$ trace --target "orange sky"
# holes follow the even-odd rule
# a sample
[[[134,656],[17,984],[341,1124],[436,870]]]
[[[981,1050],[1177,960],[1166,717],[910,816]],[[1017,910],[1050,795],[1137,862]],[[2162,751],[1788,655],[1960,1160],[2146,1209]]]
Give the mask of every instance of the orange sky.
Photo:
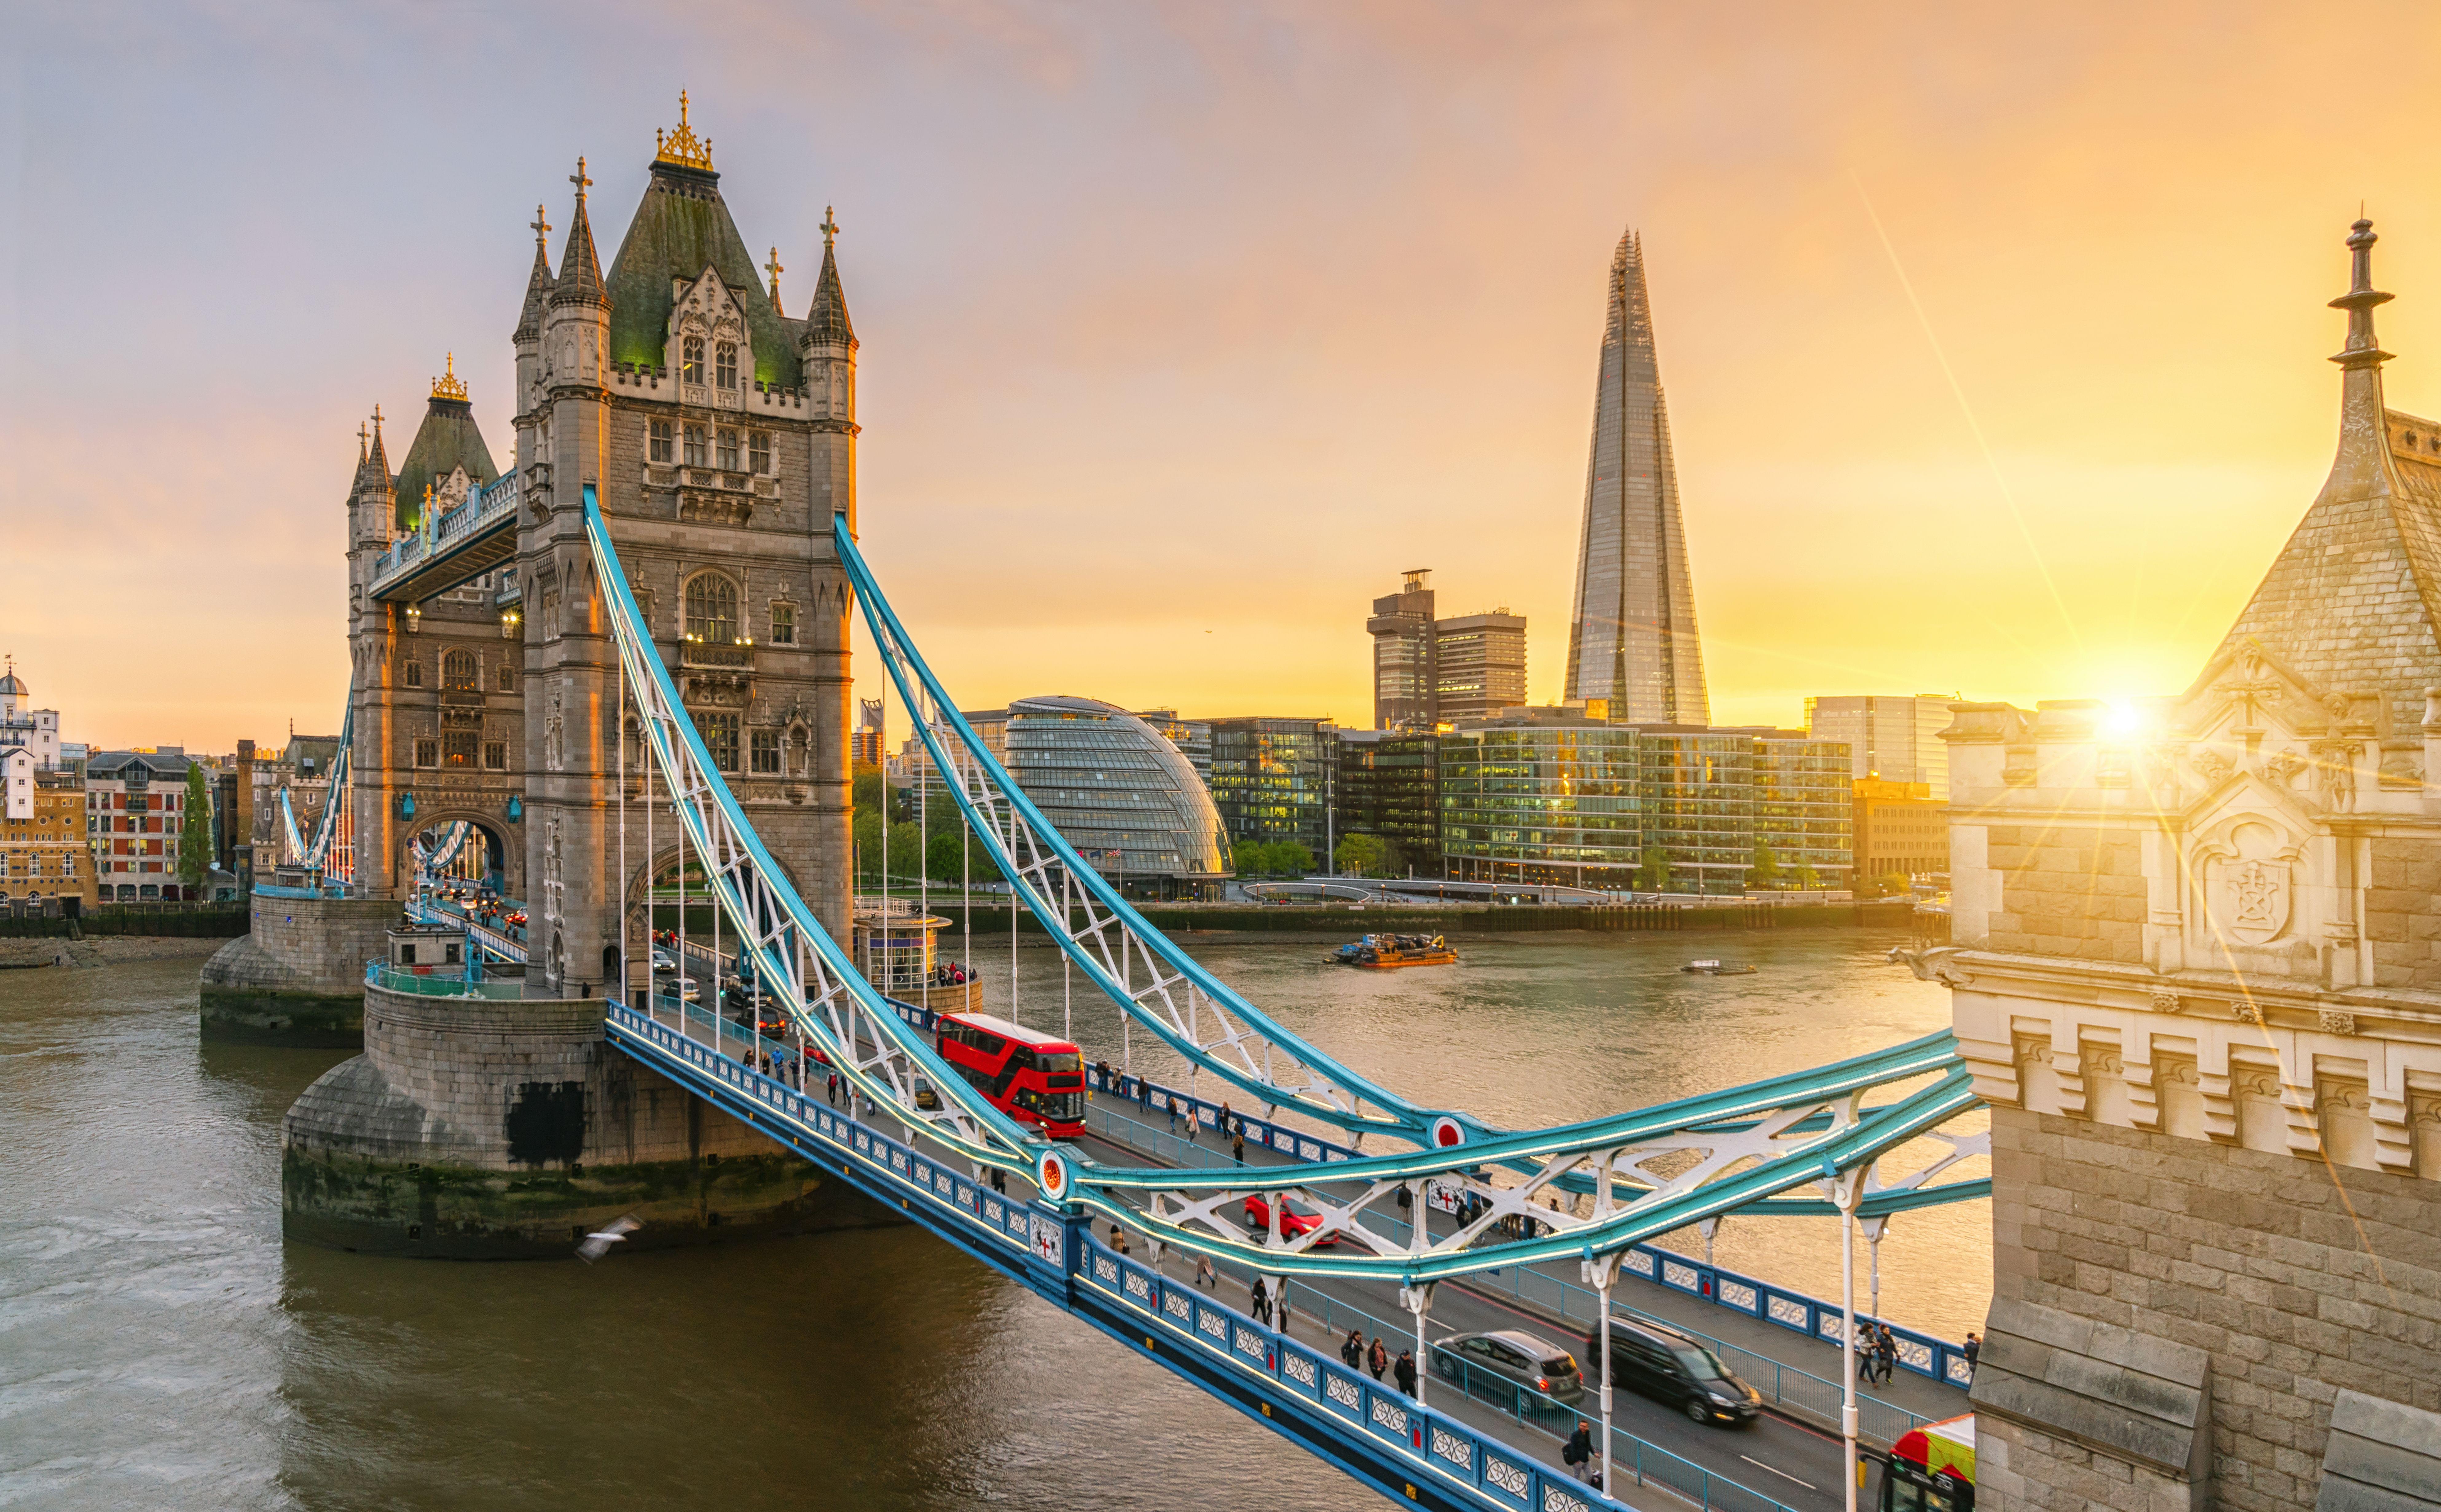
[[[2178,7],[1010,6],[968,3],[573,11],[195,6],[136,34],[61,7],[24,19],[6,161],[10,287],[0,641],[74,739],[212,748],[335,725],[344,686],[342,503],[365,411],[411,416],[451,349],[497,456],[507,455],[509,350],[537,198],[564,224],[574,156],[588,153],[606,260],[685,84],[749,244],[780,244],[789,309],[808,291],[829,203],[862,351],[862,520],[868,551],[918,640],[968,708],[1054,691],[1189,711],[1368,715],[1366,602],[1428,565],[1447,613],[1505,604],[1531,618],[1533,695],[1558,695],[1607,261],[1623,225],[1643,230],[1716,719],[1793,722],[1807,693],[1948,692],[2028,701],[2183,687],[2315,491],[2334,440],[2345,231],[2361,200],[2376,220],[2393,405],[2441,413],[2441,205],[2422,155],[2441,135],[2441,26],[2431,8]]]

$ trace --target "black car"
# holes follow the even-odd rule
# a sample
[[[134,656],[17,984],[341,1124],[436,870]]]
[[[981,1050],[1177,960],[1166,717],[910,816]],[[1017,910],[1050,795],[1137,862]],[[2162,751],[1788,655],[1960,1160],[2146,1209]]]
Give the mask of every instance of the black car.
[[[1726,1422],[1740,1426],[1751,1423],[1760,1412],[1760,1394],[1724,1366],[1702,1342],[1658,1323],[1613,1319],[1609,1328],[1611,1371],[1614,1383],[1678,1409],[1697,1423]],[[1589,1334],[1585,1345],[1587,1362],[1597,1382],[1602,1367],[1599,1339]]]

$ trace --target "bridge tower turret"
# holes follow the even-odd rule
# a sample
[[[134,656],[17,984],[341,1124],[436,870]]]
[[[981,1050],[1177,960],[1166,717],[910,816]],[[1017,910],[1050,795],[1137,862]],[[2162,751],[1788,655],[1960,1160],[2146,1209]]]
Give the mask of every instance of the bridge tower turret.
[[[617,751],[605,738],[618,705],[616,657],[605,625],[584,533],[583,487],[607,479],[609,334],[615,300],[606,285],[589,222],[588,191],[593,183],[581,157],[574,174],[575,203],[558,274],[544,299],[530,279],[528,311],[539,310],[539,332],[530,336],[522,319],[517,343],[524,412],[518,420],[519,458],[528,459],[517,562],[523,603],[526,804],[524,837],[530,917],[528,995],[551,998],[589,996],[606,989],[606,913],[615,895],[608,855],[614,844],[606,811]],[[535,277],[548,276],[538,256]]]

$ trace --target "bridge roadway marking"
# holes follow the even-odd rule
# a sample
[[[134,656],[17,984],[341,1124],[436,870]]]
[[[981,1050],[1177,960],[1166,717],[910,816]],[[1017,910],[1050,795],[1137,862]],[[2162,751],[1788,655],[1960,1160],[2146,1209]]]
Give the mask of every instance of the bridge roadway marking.
[[[722,1102],[742,1104],[750,1118],[757,1111],[813,1131],[812,1144],[830,1150],[859,1185],[870,1185],[872,1178],[859,1173],[859,1163],[879,1166],[886,1156],[888,1167],[877,1173],[912,1184],[912,1192],[902,1195],[887,1185],[880,1187],[908,1207],[911,1195],[919,1191],[933,1205],[958,1215],[961,1223],[935,1233],[1041,1291],[1045,1282],[1038,1269],[1020,1255],[1031,1250],[1058,1265],[1064,1246],[1063,1228],[1034,1212],[1027,1197],[995,1195],[987,1184],[964,1174],[962,1159],[954,1167],[929,1155],[888,1129],[828,1106],[819,1091],[797,1092],[777,1082],[763,1088],[763,1078],[748,1078],[741,1064],[693,1035],[692,1027],[678,1029],[654,1016],[647,1018],[651,1028],[640,1031],[614,1015],[611,1021],[614,1044],[642,1055],[650,1064],[677,1062],[688,1076],[714,1082]],[[1419,1500],[1419,1483],[1446,1479],[1449,1484],[1426,1499],[1444,1503],[1454,1492],[1463,1492],[1468,1504],[1487,1504],[1495,1499],[1431,1458],[1445,1453],[1455,1466],[1465,1467],[1471,1457],[1466,1438],[1435,1431],[1429,1454],[1421,1443],[1422,1424],[1413,1429],[1419,1443],[1408,1446],[1405,1398],[1383,1387],[1366,1392],[1379,1423],[1356,1425],[1373,1431],[1349,1434],[1344,1410],[1337,1417],[1317,1413],[1317,1421],[1338,1421],[1338,1431],[1361,1444],[1374,1444],[1361,1475],[1397,1501],[1397,1473],[1413,1477],[1402,1485],[1408,1501]],[[1292,1370],[1283,1373],[1295,1378],[1284,1381],[1273,1376],[1268,1359],[1251,1365],[1217,1344],[1206,1351],[1160,1350],[1148,1333],[1141,1353],[1168,1361],[1175,1372],[1210,1377],[1212,1364],[1222,1359],[1250,1374],[1260,1393],[1275,1393],[1303,1379],[1309,1388],[1314,1383]],[[1151,1313],[1145,1304],[1095,1280],[1100,1266],[1062,1266],[1070,1298],[1066,1308],[1135,1348],[1135,1334],[1075,1306],[1076,1298],[1102,1295],[1111,1304],[1123,1303],[1158,1319],[1159,1325],[1181,1329],[1181,1322]],[[1310,1427],[1277,1415],[1252,1391],[1213,1392],[1251,1416],[1258,1404],[1263,1418],[1358,1474],[1349,1453]],[[1523,1457],[1538,1461],[1547,1482],[1543,1505],[1585,1507],[1547,1457],[1528,1453]],[[1236,1345],[1241,1348],[1253,1338],[1257,1355],[1264,1354],[1257,1332],[1242,1328],[1225,1312],[1197,1317],[1197,1327],[1208,1333],[1215,1318],[1221,1323],[1219,1339],[1237,1333]],[[1500,1456],[1518,1454],[1520,1450],[1470,1419],[1464,1425],[1486,1446],[1484,1468],[1493,1470]],[[1399,1446],[1399,1457],[1383,1461],[1375,1436]],[[1440,1474],[1417,1476],[1417,1467],[1406,1461],[1413,1453]],[[971,1241],[985,1233],[1000,1242],[989,1251]],[[802,1113],[774,1104],[775,1096],[802,1104]],[[1517,1479],[1515,1495],[1523,1496],[1528,1477],[1511,1468]],[[1384,1464],[1399,1467],[1387,1485],[1380,1479]],[[929,1181],[913,1166],[916,1161],[934,1167]],[[1016,1234],[1021,1222],[1031,1225],[1030,1241]],[[1435,1411],[1455,1420],[1459,1415],[1436,1404]],[[1030,1193],[1032,1184],[1019,1178],[1020,1188]],[[628,1010],[618,1010],[629,1017],[647,1017]],[[979,1217],[977,1208],[991,1215],[992,1222]],[[970,1226],[982,1232],[970,1236],[966,1232]],[[1091,1251],[1088,1259],[1100,1259],[1100,1251]]]

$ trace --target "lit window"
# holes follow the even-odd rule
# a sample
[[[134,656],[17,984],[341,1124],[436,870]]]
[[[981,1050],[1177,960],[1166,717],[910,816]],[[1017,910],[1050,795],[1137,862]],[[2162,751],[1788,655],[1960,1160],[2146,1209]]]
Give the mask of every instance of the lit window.
[[[704,344],[701,337],[690,335],[682,339],[681,382],[691,385],[701,385],[704,381]]]
[[[737,385],[737,348],[735,343],[724,341],[716,344],[716,384],[723,388],[735,388]]]
[[[699,424],[689,424],[684,427],[684,460],[686,465],[699,467],[708,465],[708,441],[706,427]]]
[[[770,438],[768,433],[757,431],[750,435],[750,470],[759,475],[768,476],[773,472]]]
[[[649,460],[667,464],[674,459],[674,423],[666,420],[649,421]]]
[[[708,572],[692,579],[685,587],[686,634],[702,643],[727,645],[734,642],[737,632],[737,590],[733,584],[720,574]]]
[[[453,648],[445,653],[443,659],[443,686],[449,690],[471,691],[479,688],[479,669],[476,657],[472,652],[461,648]]]
[[[716,446],[715,464],[723,470],[735,471],[739,464],[738,430],[725,427],[716,431]]]
[[[696,711],[693,717],[716,768],[725,773],[738,770],[740,717],[734,712]]]
[[[450,730],[445,732],[443,739],[443,765],[450,767],[473,767],[476,762],[479,741],[478,732],[471,730]]]
[[[777,645],[794,645],[796,641],[795,606],[787,603],[774,603],[771,607],[771,621],[770,641]]]

